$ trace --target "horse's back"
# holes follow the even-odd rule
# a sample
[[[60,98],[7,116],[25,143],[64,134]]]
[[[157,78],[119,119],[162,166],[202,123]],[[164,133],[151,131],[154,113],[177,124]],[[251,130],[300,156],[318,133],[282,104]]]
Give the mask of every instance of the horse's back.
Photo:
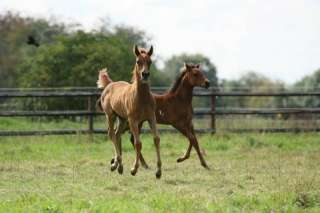
[[[130,84],[130,83],[123,81],[116,81],[118,82],[113,82],[108,85],[107,88],[110,90],[116,90],[121,89],[121,90],[131,85]]]

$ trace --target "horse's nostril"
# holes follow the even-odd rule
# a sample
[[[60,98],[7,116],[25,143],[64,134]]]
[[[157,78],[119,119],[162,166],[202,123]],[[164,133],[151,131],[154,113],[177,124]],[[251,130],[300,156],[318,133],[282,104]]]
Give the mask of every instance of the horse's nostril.
[[[149,72],[143,72],[142,74],[143,78],[148,78],[150,74]]]

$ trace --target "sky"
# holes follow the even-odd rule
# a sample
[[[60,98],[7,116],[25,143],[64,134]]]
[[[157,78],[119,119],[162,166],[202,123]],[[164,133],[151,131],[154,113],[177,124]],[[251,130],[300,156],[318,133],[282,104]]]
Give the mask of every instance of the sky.
[[[17,11],[24,15],[42,17],[55,17],[60,21],[80,23],[83,27],[89,30],[99,26],[101,18],[108,18],[114,24],[123,24],[133,26],[145,31],[151,36],[156,55],[164,61],[174,55],[185,53],[201,53],[208,57],[217,66],[219,78],[236,79],[248,71],[255,71],[275,80],[279,80],[289,83],[293,83],[306,75],[311,74],[320,67],[320,0],[188,0],[141,0],[137,1],[121,0],[29,0],[23,3],[19,0],[0,0],[0,13],[9,10]]]

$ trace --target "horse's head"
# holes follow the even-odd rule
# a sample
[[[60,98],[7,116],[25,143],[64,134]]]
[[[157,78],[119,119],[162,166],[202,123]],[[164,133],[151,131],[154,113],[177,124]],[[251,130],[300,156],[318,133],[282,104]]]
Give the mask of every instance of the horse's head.
[[[152,64],[151,56],[153,52],[153,46],[150,47],[149,51],[146,50],[142,48],[138,48],[137,45],[134,45],[134,47],[133,51],[136,56],[136,60],[135,71],[138,78],[142,83],[147,83],[149,82],[150,70],[151,62]]]
[[[201,70],[200,68],[200,64],[191,64],[185,63],[185,67],[184,68],[186,71],[186,77],[189,82],[192,86],[198,86],[202,87],[207,88],[210,86],[210,81],[206,78],[204,74]]]

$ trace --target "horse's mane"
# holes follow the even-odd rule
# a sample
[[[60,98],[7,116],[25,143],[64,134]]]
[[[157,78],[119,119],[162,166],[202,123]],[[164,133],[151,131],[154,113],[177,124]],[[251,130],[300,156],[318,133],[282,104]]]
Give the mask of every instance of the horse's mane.
[[[182,68],[181,72],[180,70],[180,73],[173,84],[174,85],[170,88],[169,92],[173,92],[172,93],[176,92],[176,91],[179,87],[181,83],[183,78],[187,72],[185,68]]]

